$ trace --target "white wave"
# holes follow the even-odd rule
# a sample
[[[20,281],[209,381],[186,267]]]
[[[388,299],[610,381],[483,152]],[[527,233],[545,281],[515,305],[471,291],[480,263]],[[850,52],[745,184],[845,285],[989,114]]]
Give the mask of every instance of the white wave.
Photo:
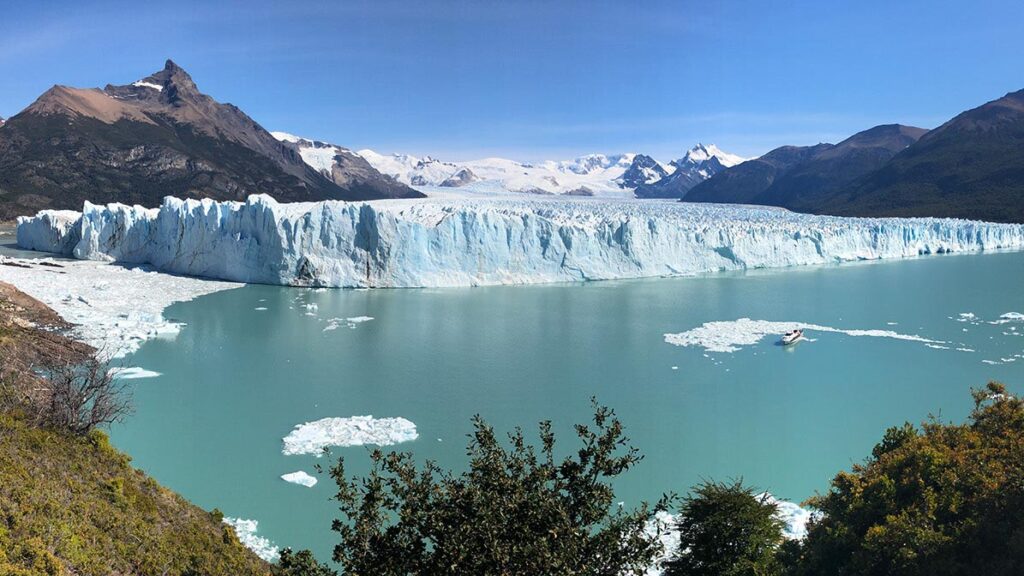
[[[202,295],[242,286],[235,283],[177,276],[139,268],[131,268],[95,261],[8,258],[0,256],[0,261],[17,265],[0,265],[0,280],[9,283],[53,309],[66,321],[75,325],[73,332],[77,338],[101,350],[109,357],[121,357],[135,351],[145,340],[161,337],[174,337],[185,324],[163,317],[163,310],[173,303],[191,300]]]
[[[403,418],[375,418],[371,416],[354,416],[346,418],[327,418],[298,425],[283,439],[282,453],[286,455],[309,454],[321,455],[325,447],[344,447],[366,445],[386,446],[416,440],[418,435],[415,423]]]
[[[925,338],[920,336],[901,334],[893,331],[876,329],[868,330],[841,329],[832,327],[794,321],[780,322],[742,318],[737,320],[708,322],[698,327],[685,332],[664,334],[664,339],[667,343],[679,346],[692,346],[701,347],[710,352],[721,352],[726,353],[738,351],[742,347],[756,344],[769,335],[777,336],[795,329],[803,329],[807,331],[845,334],[849,336],[889,338],[944,346],[947,342]]]
[[[303,471],[295,471],[297,472],[288,473],[281,476],[281,479],[287,482],[309,487],[315,486],[318,482],[317,478]]]
[[[264,560],[268,562],[274,562],[278,559],[279,553],[278,547],[270,540],[257,534],[258,530],[258,521],[246,519],[225,517],[222,522],[233,527],[242,545],[243,545],[251,550]]]

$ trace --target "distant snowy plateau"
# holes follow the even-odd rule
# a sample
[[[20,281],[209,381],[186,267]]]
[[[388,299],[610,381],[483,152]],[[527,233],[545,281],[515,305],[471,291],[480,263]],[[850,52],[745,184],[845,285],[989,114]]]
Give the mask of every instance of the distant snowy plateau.
[[[48,211],[19,219],[17,237],[19,246],[83,259],[147,265],[159,271],[242,282],[321,287],[427,287],[533,283],[685,275],[719,271],[780,267],[1024,247],[1024,225],[996,224],[950,219],[864,219],[805,215],[772,208],[641,200],[534,196],[391,200],[357,203],[335,202],[280,204],[268,196],[255,195],[243,203],[168,199],[158,208],[85,204],[84,212]]]
[[[664,163],[643,154],[590,154],[570,160],[528,163],[502,158],[494,158],[457,162],[443,161],[427,156],[421,157],[405,154],[384,155],[369,149],[353,151],[343,147],[282,132],[272,132],[277,139],[296,145],[302,158],[309,166],[329,176],[338,156],[358,155],[381,173],[401,183],[430,193],[430,188],[443,188],[449,195],[464,192],[488,194],[521,193],[547,195],[593,196],[632,198],[636,188],[674,177],[683,177],[694,184],[709,178],[722,169],[741,163],[746,159],[723,151],[713,145],[698,144],[678,159]]]

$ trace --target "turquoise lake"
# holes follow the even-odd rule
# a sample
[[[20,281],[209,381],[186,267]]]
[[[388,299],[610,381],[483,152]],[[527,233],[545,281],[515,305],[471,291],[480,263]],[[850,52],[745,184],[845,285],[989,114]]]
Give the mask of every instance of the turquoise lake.
[[[401,416],[417,423],[420,439],[394,447],[454,468],[463,465],[471,415],[479,413],[501,431],[519,425],[532,434],[539,420],[553,419],[561,448],[573,448],[571,425],[589,418],[591,395],[615,409],[646,459],[618,482],[618,497],[630,505],[668,491],[682,492],[703,478],[739,478],[795,502],[826,488],[831,476],[865,457],[887,427],[935,416],[960,421],[970,410],[969,388],[995,378],[1022,392],[1024,360],[1005,362],[1024,352],[1024,322],[988,323],[1009,312],[1024,312],[1024,252],[979,255],[947,255],[899,261],[677,278],[580,284],[428,290],[313,290],[251,285],[171,306],[164,315],[188,324],[175,340],[150,340],[125,363],[162,373],[158,378],[133,380],[136,413],[111,433],[116,444],[133,456],[134,464],[204,508],[259,521],[259,534],[283,547],[310,548],[326,559],[336,539],[329,526],[336,513],[331,480],[325,476],[311,489],[283,482],[279,475],[332,462],[326,458],[281,455],[282,439],[294,425],[326,417]],[[814,340],[783,349],[773,336],[729,354],[666,344],[663,334],[687,331],[709,321],[744,319],[803,322],[838,328],[890,330],[951,343],[945,350],[917,342],[829,333],[809,334]],[[334,449],[354,474],[367,470],[367,448]],[[324,332],[330,317],[372,316],[372,321]],[[969,311],[981,321],[957,322],[958,315]]]

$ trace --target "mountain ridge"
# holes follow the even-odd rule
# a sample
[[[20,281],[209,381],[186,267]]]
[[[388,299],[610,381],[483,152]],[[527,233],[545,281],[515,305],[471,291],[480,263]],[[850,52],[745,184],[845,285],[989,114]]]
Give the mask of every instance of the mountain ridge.
[[[254,193],[267,193],[283,201],[358,200],[392,197],[415,197],[421,194],[386,179],[364,164],[357,173],[328,177],[307,166],[294,146],[278,141],[238,107],[220,103],[199,91],[190,75],[169,59],[163,69],[131,84],[81,89],[55,84],[21,112],[6,121],[0,134],[0,220],[45,209],[80,209],[83,201],[158,205],[163,196],[240,200]]]

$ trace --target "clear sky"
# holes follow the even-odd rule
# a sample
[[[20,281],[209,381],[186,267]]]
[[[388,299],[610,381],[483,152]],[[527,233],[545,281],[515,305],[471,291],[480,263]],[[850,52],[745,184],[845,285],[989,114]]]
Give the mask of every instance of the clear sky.
[[[499,155],[525,160],[570,157],[590,152],[642,151],[664,160],[677,157],[698,140],[744,155],[757,155],[779,145],[834,141],[876,124],[897,122],[933,127],[956,113],[1024,87],[1024,2],[887,0],[765,2],[716,0],[665,2],[474,1],[198,2],[193,1],[112,3],[3,0],[0,12],[0,116],[13,116],[51,85],[95,86],[129,83],[161,68],[168,56],[190,72],[203,92],[237,105],[265,126],[352,147],[432,155],[453,160]]]

